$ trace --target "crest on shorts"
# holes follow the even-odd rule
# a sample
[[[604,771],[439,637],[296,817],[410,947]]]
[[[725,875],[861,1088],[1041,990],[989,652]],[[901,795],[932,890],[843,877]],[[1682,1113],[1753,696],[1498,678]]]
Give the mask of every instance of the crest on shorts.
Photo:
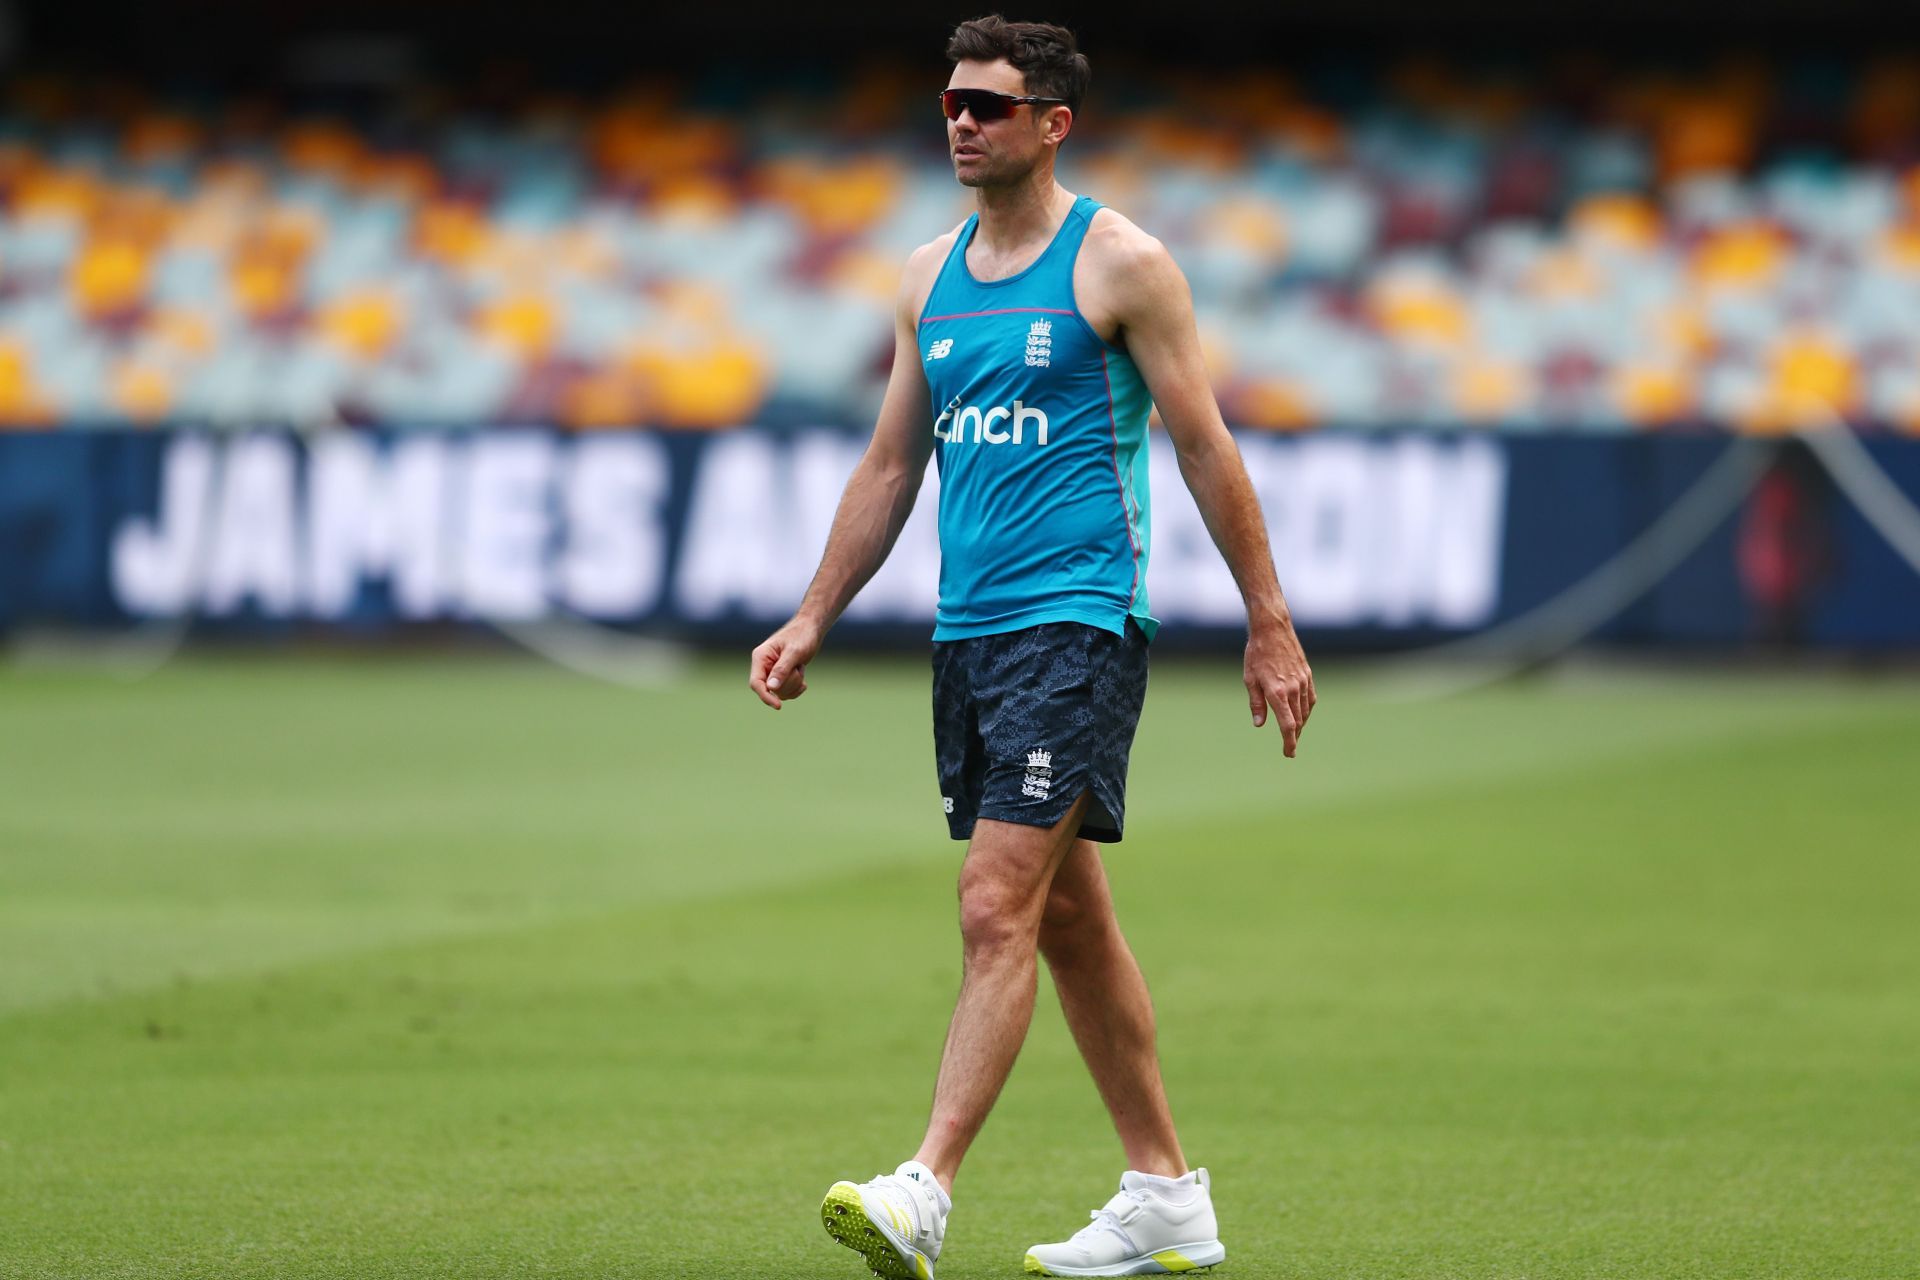
[[[1050,750],[1035,749],[1028,752],[1026,771],[1021,793],[1029,798],[1046,799],[1050,794],[1052,775]]]

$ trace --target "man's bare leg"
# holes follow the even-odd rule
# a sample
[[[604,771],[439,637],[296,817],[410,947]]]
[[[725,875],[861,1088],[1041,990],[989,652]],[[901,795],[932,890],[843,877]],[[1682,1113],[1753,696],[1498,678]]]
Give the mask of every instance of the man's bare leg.
[[[1038,934],[1055,870],[1074,841],[1088,800],[1084,794],[1054,828],[1040,828],[984,819],[977,821],[959,879],[960,919],[963,947],[963,981],[941,1060],[927,1133],[915,1158],[929,1167],[949,1193],[959,1166],[1002,1089],[1029,1028],[1035,1002]]]
[[[1168,1106],[1157,1055],[1155,1017],[1146,983],[1115,916],[1105,872],[1094,843],[1078,839],[1070,845],[1052,879],[1043,913],[1039,942],[1049,964],[1065,1018],[1111,1116],[1131,1170],[1177,1178],[1188,1171]]]

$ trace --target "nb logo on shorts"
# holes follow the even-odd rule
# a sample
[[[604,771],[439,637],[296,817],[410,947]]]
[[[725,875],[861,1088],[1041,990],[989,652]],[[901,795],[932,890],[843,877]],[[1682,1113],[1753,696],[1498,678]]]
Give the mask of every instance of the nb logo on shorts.
[[[1036,749],[1028,752],[1026,773],[1022,788],[1022,794],[1030,798],[1045,799],[1049,797],[1051,784],[1051,752],[1044,749]]]

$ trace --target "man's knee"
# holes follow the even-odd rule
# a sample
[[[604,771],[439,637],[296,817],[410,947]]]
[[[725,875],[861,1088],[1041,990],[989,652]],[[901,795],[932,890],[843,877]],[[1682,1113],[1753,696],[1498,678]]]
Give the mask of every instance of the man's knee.
[[[1039,947],[1053,965],[1069,963],[1086,953],[1090,946],[1104,938],[1112,925],[1112,908],[1107,894],[1081,886],[1065,886],[1057,884],[1050,890],[1043,908],[1039,934]]]
[[[1034,890],[1011,883],[1003,877],[968,869],[963,870],[959,887],[960,927],[964,948],[971,955],[1033,947],[1037,913]]]

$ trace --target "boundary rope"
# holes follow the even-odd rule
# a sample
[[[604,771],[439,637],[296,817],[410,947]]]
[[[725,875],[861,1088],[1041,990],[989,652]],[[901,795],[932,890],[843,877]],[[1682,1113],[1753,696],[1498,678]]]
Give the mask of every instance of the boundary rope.
[[[535,623],[492,621],[487,625],[529,652],[585,678],[635,691],[651,691],[673,684],[688,668],[692,660],[686,647],[678,643],[629,634],[576,615],[556,614]]]
[[[1465,692],[1507,679],[1569,649],[1644,595],[1705,541],[1752,491],[1774,450],[1772,442],[1741,437],[1728,445],[1691,487],[1619,552],[1557,595],[1518,616],[1485,631],[1382,661],[1367,682],[1373,692],[1389,700],[1421,700]],[[1457,669],[1439,672],[1433,668],[1449,664]]]
[[[1804,443],[1858,510],[1914,570],[1920,574],[1920,512],[1850,428],[1837,421],[1833,427],[1802,432],[1796,437]]]

